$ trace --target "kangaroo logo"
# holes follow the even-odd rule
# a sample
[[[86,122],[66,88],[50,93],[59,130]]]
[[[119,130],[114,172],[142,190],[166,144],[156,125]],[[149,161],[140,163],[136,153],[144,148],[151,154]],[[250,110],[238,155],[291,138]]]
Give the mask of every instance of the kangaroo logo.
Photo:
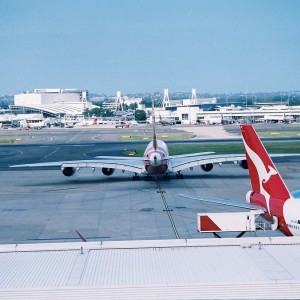
[[[246,148],[247,153],[255,166],[256,167],[259,179],[259,185],[260,193],[265,196],[267,207],[268,212],[270,213],[269,204],[270,198],[270,194],[264,189],[263,184],[267,183],[271,177],[272,176],[278,174],[278,172],[273,167],[268,165],[268,171],[266,168],[263,162],[259,156],[250,148],[244,140],[245,150]]]
[[[262,182],[265,183],[267,183],[270,178],[272,175],[276,175],[277,173],[277,172],[273,167],[269,166],[268,165],[269,172],[266,173],[266,178],[262,178]]]

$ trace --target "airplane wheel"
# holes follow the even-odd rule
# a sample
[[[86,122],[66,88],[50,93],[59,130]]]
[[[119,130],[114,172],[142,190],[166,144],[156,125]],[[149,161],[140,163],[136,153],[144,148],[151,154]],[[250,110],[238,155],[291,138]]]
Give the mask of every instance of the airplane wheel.
[[[167,174],[162,178],[165,180],[169,180],[170,179],[170,175],[168,174]]]

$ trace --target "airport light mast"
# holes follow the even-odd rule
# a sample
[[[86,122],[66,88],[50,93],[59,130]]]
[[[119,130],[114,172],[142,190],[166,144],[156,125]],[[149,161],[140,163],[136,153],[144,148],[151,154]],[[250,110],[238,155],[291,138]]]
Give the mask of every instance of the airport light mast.
[[[116,111],[118,110],[123,111],[123,106],[121,94],[121,91],[117,91],[115,101],[115,105]]]
[[[193,87],[190,101],[189,110],[189,123],[192,124],[191,108],[192,105],[196,105],[197,103],[196,89],[194,88]]]
[[[164,109],[166,107],[170,107],[170,101],[168,93],[168,89],[164,89],[163,98],[163,105]]]
[[[193,87],[192,92],[190,104],[192,105],[196,105],[197,103],[196,89],[194,88]]]

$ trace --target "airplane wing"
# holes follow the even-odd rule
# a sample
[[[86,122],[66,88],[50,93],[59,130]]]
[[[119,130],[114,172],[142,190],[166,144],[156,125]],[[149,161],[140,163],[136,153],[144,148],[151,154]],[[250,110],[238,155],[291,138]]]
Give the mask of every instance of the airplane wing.
[[[143,159],[142,157],[134,156],[127,156],[129,157],[125,156],[95,156],[97,157],[93,157],[100,160],[124,160],[122,161],[127,160],[138,160],[138,158],[141,162]]]
[[[246,160],[245,154],[212,154],[215,152],[202,152],[204,153],[185,154],[183,155],[169,156],[169,160],[172,167],[173,172],[177,172],[189,168],[209,164],[229,162],[239,163],[237,162],[241,161]],[[299,152],[294,154],[270,154],[271,158],[279,157],[300,156]]]
[[[202,152],[200,153],[194,153],[188,154],[174,155],[169,157],[173,159],[182,158],[193,157],[197,156],[201,156],[213,154],[216,152]]]
[[[12,168],[28,167],[32,168],[37,167],[55,167],[55,166],[63,168],[67,167],[80,168],[109,168],[116,169],[133,172],[139,174],[143,173],[144,166],[143,162],[143,158],[139,157],[124,159],[99,160],[101,159],[93,160],[88,160],[66,161],[51,162],[37,163],[29,164],[15,165],[9,166]]]
[[[233,162],[237,163],[239,161],[245,160],[246,158],[247,157],[243,154],[220,154],[204,155],[201,153],[196,154],[186,155],[174,156],[170,156],[169,159],[173,171],[176,172],[189,168],[202,165],[227,162]]]
[[[241,201],[230,200],[226,199],[210,198],[206,197],[194,196],[182,194],[180,194],[180,196],[186,198],[199,201],[207,202],[224,205],[229,206],[236,207],[253,210],[261,210],[263,214],[264,213],[267,211],[264,207],[250,203]]]

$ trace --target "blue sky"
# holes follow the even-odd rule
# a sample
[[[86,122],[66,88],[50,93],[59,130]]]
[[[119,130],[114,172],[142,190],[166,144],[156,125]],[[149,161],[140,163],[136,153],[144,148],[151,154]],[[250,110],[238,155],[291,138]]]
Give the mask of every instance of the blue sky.
[[[291,91],[300,89],[300,1],[292,0],[249,1],[179,0],[49,0],[0,0],[0,94],[11,94],[36,88],[70,88],[87,89],[92,92],[114,95],[118,89],[124,94],[129,93],[162,91],[166,87],[171,92],[190,91],[195,87],[198,93]]]

